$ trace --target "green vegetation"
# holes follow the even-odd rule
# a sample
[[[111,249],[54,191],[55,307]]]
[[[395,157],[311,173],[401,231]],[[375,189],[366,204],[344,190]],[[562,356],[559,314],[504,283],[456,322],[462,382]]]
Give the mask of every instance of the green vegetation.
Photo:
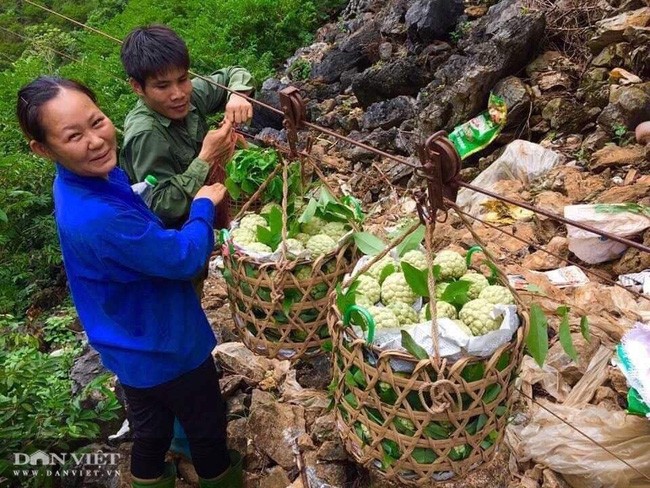
[[[40,74],[57,74],[83,81],[96,91],[101,107],[119,128],[135,99],[127,83],[119,59],[119,47],[117,43],[98,34],[81,29],[70,22],[23,2],[16,2],[0,14],[0,135],[0,312],[21,316],[32,305],[36,291],[46,306],[52,305],[43,295],[59,274],[61,264],[52,213],[51,187],[53,176],[53,165],[31,155],[15,120],[15,98],[18,88]],[[205,74],[223,66],[237,64],[250,69],[259,85],[299,47],[309,43],[318,26],[345,2],[341,0],[310,1],[296,0],[212,0],[181,2],[170,0],[90,0],[44,0],[43,4],[53,10],[90,25],[118,39],[123,38],[133,27],[153,23],[167,24],[179,32],[187,42],[192,58],[192,70]]]
[[[10,453],[17,452],[31,453],[39,449],[52,452],[70,452],[99,435],[99,422],[115,419],[120,408],[108,383],[108,376],[100,376],[83,391],[72,397],[69,371],[83,345],[72,308],[53,309],[66,300],[60,252],[53,215],[52,185],[54,174],[54,165],[31,154],[15,119],[15,100],[18,89],[39,75],[53,74],[74,78],[86,83],[97,93],[101,107],[119,129],[135,101],[120,64],[118,44],[26,3],[5,1],[0,12],[0,440],[0,484],[7,481]],[[309,43],[318,26],[344,4],[344,0],[208,0],[180,2],[172,0],[41,0],[43,5],[121,39],[134,27],[152,23],[166,24],[177,30],[186,40],[192,56],[192,70],[204,74],[227,65],[237,64],[250,69],[259,85],[299,47]],[[10,480],[13,486],[51,486],[52,482],[38,477],[28,480]],[[89,394],[97,406],[89,409]]]

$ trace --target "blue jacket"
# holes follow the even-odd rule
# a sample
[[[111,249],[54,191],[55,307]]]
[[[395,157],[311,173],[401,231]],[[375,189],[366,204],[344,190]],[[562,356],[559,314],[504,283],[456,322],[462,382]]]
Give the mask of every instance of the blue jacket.
[[[78,176],[57,163],[57,173],[54,183],[55,215],[65,267],[74,303],[90,343],[99,353],[105,366],[116,374],[123,384],[137,388],[152,387],[168,381],[199,366],[209,355],[217,343],[190,280],[202,270],[214,245],[213,226],[215,208],[209,199],[198,199],[193,202],[187,222],[180,230],[165,229],[161,222],[132,190],[124,172],[118,168],[113,169],[107,179]]]

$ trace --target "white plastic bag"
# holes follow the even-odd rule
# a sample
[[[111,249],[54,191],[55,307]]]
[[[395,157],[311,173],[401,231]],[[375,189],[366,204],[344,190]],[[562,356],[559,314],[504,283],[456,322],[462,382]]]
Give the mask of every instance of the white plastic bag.
[[[499,180],[519,180],[525,184],[545,174],[562,162],[562,156],[558,153],[534,143],[522,140],[515,140],[507,146],[502,155],[484,171],[472,181],[472,185],[488,190]],[[479,215],[481,209],[480,204],[490,197],[464,188],[458,192],[457,203],[463,210],[473,215]]]
[[[650,227],[650,218],[642,214],[627,212],[606,212],[596,210],[600,205],[572,205],[564,208],[564,217],[569,219],[621,237],[627,237],[635,235]],[[599,235],[567,225],[567,233],[569,250],[586,263],[593,264],[604,262],[617,258],[627,249],[626,245]]]

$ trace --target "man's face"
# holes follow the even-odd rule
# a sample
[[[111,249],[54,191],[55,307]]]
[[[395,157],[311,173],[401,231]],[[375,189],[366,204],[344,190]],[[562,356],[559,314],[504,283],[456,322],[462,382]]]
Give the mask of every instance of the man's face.
[[[134,80],[130,80],[131,85],[136,93],[141,97],[147,106],[156,112],[172,120],[183,120],[189,111],[190,100],[193,87],[189,78],[187,70],[180,68],[176,68],[163,73],[147,78],[144,87]]]

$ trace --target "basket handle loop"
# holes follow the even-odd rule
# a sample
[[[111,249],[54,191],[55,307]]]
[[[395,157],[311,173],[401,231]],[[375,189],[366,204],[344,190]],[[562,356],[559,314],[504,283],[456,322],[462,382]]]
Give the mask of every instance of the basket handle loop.
[[[344,327],[349,327],[351,318],[353,312],[357,312],[361,315],[364,320],[367,330],[366,343],[373,343],[374,339],[376,325],[374,319],[370,313],[367,309],[358,305],[350,305],[346,310],[343,317],[343,323]],[[362,330],[366,331],[362,325]]]
[[[467,252],[466,257],[466,264],[469,269],[472,260],[472,256],[476,253],[481,253],[485,254],[485,253],[482,247],[477,245],[471,247]],[[496,281],[499,277],[497,269],[495,265],[487,258],[485,262],[490,269],[491,273],[490,279]]]

